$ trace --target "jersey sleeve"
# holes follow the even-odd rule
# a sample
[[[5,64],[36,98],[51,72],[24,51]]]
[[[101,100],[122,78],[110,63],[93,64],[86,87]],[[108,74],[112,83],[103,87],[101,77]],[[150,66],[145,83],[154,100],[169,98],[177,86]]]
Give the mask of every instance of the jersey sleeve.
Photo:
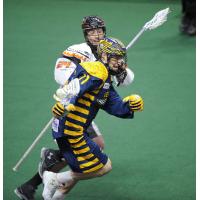
[[[60,85],[64,85],[68,80],[71,75],[74,71],[76,67],[76,65],[70,60],[66,58],[58,58],[55,65],[54,74],[55,81]]]
[[[66,58],[67,58],[73,61],[73,62],[78,64],[79,63],[84,62],[91,61],[90,56],[91,56],[89,51],[88,53],[88,48],[85,49],[83,44],[79,44],[81,45],[73,45],[67,48],[62,54],[63,57]]]
[[[72,98],[71,97],[70,103],[74,104],[78,98],[82,96],[85,92],[90,91],[97,89],[102,86],[103,80],[100,79],[96,77],[90,75],[86,72],[79,77],[77,78],[79,78],[80,86],[80,90],[77,96],[76,96]]]
[[[134,116],[134,112],[131,111],[129,107],[127,102],[123,102],[123,101],[119,95],[118,94],[113,87],[114,86],[111,86],[109,96],[107,101],[103,108],[106,112],[117,117],[122,118],[133,118]]]

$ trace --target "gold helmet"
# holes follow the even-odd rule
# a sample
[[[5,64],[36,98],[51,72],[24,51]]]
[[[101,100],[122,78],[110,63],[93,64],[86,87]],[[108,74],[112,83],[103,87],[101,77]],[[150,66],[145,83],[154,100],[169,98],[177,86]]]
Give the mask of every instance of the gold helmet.
[[[105,53],[109,56],[121,56],[126,58],[126,48],[124,44],[119,40],[115,38],[104,38],[104,39],[100,41],[99,46],[98,44],[97,52],[99,56],[104,52]]]
[[[119,66],[119,70],[117,71],[113,71],[109,65],[107,64],[109,63],[105,63],[113,75],[118,74],[124,70],[123,67],[121,67],[125,65],[126,65],[127,62],[126,49],[125,45],[119,40],[115,38],[103,38],[105,39],[101,40],[97,48],[97,53],[100,59],[102,54],[102,53],[106,53],[107,57],[107,62],[109,62],[111,58],[120,58],[122,62],[121,64],[123,65],[121,66]]]

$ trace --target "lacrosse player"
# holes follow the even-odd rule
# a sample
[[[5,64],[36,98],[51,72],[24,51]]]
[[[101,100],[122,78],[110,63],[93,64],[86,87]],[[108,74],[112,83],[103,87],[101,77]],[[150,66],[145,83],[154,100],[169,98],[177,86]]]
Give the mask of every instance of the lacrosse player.
[[[60,200],[65,198],[65,196],[76,183],[80,180],[93,178],[105,175],[112,169],[111,162],[107,155],[103,153],[99,146],[88,136],[87,129],[101,108],[109,114],[122,118],[133,118],[134,112],[143,110],[143,99],[138,95],[130,95],[122,100],[115,90],[112,84],[112,79],[111,75],[117,75],[123,72],[127,68],[126,47],[119,40],[112,38],[105,38],[99,42],[97,50],[99,58],[99,61],[91,62],[84,62],[77,65],[76,69],[69,78],[69,83],[74,82],[75,88],[71,92],[69,86],[67,85],[57,91],[54,98],[57,99],[57,103],[53,106],[52,110],[55,118],[53,123],[54,125],[52,129],[53,136],[56,140],[61,153],[66,160],[71,169],[69,171],[58,173],[48,171],[44,171],[43,176],[43,181],[44,185],[43,196],[44,200]],[[63,195],[58,197],[56,193],[62,187]],[[70,93],[74,93],[71,98],[67,97]],[[69,99],[68,102],[64,99]]]
[[[54,72],[56,82],[62,86],[66,84],[69,78],[76,68],[77,65],[81,62],[95,61],[98,60],[97,47],[99,41],[105,37],[106,33],[106,27],[104,21],[100,17],[94,16],[88,16],[83,18],[82,27],[83,33],[86,41],[87,42],[71,46],[63,52],[61,57],[57,59]],[[43,148],[41,151],[41,161],[39,167],[39,173],[35,174],[32,178],[14,190],[18,197],[28,200],[34,199],[34,194],[37,187],[39,185],[42,183],[41,177],[44,170],[51,170],[57,172],[61,169],[67,165],[66,161],[63,161],[62,156],[59,150],[56,150]],[[130,69],[126,67],[125,69],[115,75],[113,79],[115,81],[115,85],[120,86],[124,86],[128,85],[132,82],[134,78],[134,74]],[[90,138],[99,145],[102,150],[104,147],[104,140],[100,131],[96,124],[95,124],[93,120],[87,130]]]

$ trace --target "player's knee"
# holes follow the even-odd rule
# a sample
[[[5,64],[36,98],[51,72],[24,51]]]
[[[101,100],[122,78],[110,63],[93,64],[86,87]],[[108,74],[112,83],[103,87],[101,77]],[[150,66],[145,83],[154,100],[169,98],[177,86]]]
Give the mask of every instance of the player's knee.
[[[105,146],[104,140],[103,139],[99,142],[99,146],[101,150],[103,150]]]
[[[101,150],[103,150],[105,146],[104,140],[102,136],[103,135],[100,135],[94,138],[93,139],[94,142],[99,146]]]
[[[99,177],[104,175],[108,173],[112,170],[112,164],[110,160],[109,158],[105,166],[100,170],[99,169],[98,175]]]

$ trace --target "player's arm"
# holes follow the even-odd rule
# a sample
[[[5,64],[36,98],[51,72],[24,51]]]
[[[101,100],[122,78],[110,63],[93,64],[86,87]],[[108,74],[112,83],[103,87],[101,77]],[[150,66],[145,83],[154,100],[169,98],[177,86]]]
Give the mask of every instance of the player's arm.
[[[68,80],[71,75],[75,69],[77,64],[81,63],[79,62],[89,61],[90,59],[89,49],[83,44],[76,44],[78,45],[73,45],[69,47],[64,51],[63,52],[60,58],[57,59],[55,66],[54,73],[54,77],[56,81],[59,85],[64,85]]]
[[[100,79],[96,77],[90,75],[86,72],[84,73],[80,76],[78,78],[79,80],[80,90],[78,94],[72,98],[71,97],[70,103],[73,104],[75,103],[78,98],[82,96],[85,92],[90,91],[97,89],[102,86],[103,81]]]
[[[53,106],[52,111],[55,117],[60,117],[64,114],[66,110],[68,111],[72,111],[74,110],[74,106],[73,106],[78,98],[84,94],[85,92],[97,89],[102,86],[103,81],[100,79],[96,77],[90,75],[86,72],[84,73],[83,73],[79,76],[74,79],[73,79],[67,84],[63,87],[58,89],[54,95],[54,99],[58,102]]]
[[[122,118],[133,118],[135,110],[136,111],[141,111],[143,108],[143,101],[141,97],[140,98],[139,100],[135,101],[135,95],[133,95],[126,97],[123,101],[121,98],[118,94],[114,89],[115,88],[111,87],[109,97],[107,102],[103,108],[105,111],[112,115]]]
[[[55,81],[60,85],[65,85],[71,75],[74,71],[76,67],[76,66],[72,61],[67,58],[66,58],[60,57],[62,58],[58,58],[55,65],[54,74]]]

